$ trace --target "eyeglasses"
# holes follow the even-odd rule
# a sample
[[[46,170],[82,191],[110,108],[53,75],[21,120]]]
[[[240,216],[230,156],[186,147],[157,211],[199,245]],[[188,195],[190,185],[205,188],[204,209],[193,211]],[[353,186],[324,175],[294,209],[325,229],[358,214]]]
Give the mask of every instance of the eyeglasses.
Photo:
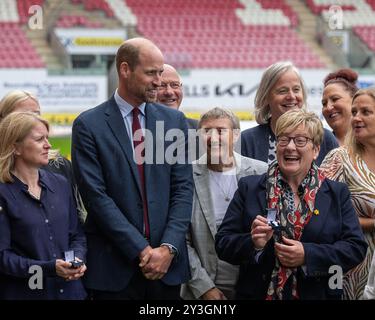
[[[181,87],[183,85],[179,82],[170,82],[168,83],[162,82],[160,86],[157,88],[160,90],[166,90],[168,86],[172,89],[177,89]]]
[[[302,147],[306,146],[307,143],[310,139],[312,142],[312,139],[307,137],[302,136],[292,137],[283,136],[279,136],[278,138],[277,136],[277,142],[279,146],[284,147],[288,145],[292,139],[296,147]]]

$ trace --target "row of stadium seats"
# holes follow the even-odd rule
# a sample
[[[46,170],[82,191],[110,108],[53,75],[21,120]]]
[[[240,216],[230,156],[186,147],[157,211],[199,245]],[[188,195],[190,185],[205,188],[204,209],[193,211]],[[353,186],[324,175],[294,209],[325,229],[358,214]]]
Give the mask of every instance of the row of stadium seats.
[[[113,8],[116,4],[116,11],[125,11],[128,16],[125,21],[134,13],[138,21],[138,29],[141,33],[157,42],[163,50],[175,57],[179,52],[183,58],[186,50],[209,55],[214,52],[225,51],[232,57],[228,62],[219,57],[209,59],[207,66],[221,67],[222,64],[232,66],[257,66],[266,64],[277,55],[282,59],[283,57],[290,58],[291,53],[295,55],[294,60],[303,62],[308,61],[310,66],[323,66],[314,55],[311,60],[310,51],[302,41],[296,37],[296,33],[290,34],[290,29],[282,27],[280,20],[277,26],[273,13],[281,14],[287,25],[297,24],[297,16],[289,6],[283,1],[257,0],[246,0],[236,1],[220,0],[216,1],[208,0],[194,0],[190,1],[178,0],[167,1],[149,0],[140,1],[128,0],[107,0],[107,5],[103,5],[104,0],[70,0],[75,4],[83,4],[87,10],[96,9],[107,10],[108,5]],[[243,22],[238,17],[239,10],[245,11],[255,5],[258,11],[266,14],[263,22],[268,19],[271,25],[265,27],[261,24],[244,26]],[[57,23],[58,27],[91,26],[79,17],[61,17]],[[200,66],[200,60],[207,60],[201,55],[197,56],[198,61],[192,61],[196,58],[190,54],[190,58],[174,59],[180,61],[188,67]],[[233,53],[245,54],[249,51],[273,51],[277,54],[269,55],[262,55],[251,58],[248,54],[238,60]],[[179,37],[178,30],[188,30],[192,29],[194,36]],[[264,41],[265,37],[271,41],[282,41],[284,45],[278,46]],[[172,30],[166,38],[167,33],[161,32],[165,36],[161,36],[160,31],[168,31]],[[179,46],[175,46],[177,35],[178,39]],[[303,59],[307,54],[309,59]],[[159,26],[156,31],[154,25]],[[233,39],[238,39],[234,44]],[[295,49],[291,50],[292,45]]]
[[[100,22],[95,22],[89,21],[86,17],[77,15],[75,16],[65,15],[61,15],[55,25],[56,27],[63,28],[81,27],[94,28],[98,28],[102,27],[102,23]]]
[[[169,63],[173,64],[177,67],[194,68],[206,67],[211,68],[245,68],[264,67],[278,60],[288,59],[293,61],[299,66],[305,68],[317,68],[325,66],[298,35],[294,28],[298,23],[297,15],[285,0],[278,1],[270,0],[138,0],[71,0],[71,4],[82,5],[87,10],[100,10],[108,17],[115,17],[125,25],[136,25],[138,32],[156,42],[165,54]],[[20,27],[30,18],[29,9],[31,5],[43,5],[45,0],[0,0],[0,40],[9,53],[1,67],[8,65],[9,60],[14,60],[17,67],[24,61],[24,65],[44,65]],[[354,25],[353,32],[375,52],[375,40],[373,35],[375,28],[375,0],[344,0],[341,7],[344,11],[345,22],[347,26]],[[83,27],[93,28],[102,27],[101,23],[93,22],[83,16],[62,14],[56,23],[56,27],[64,28]],[[327,18],[328,10],[337,0],[305,0],[312,12]],[[21,50],[29,53],[28,57],[23,55],[17,56],[16,52]],[[373,25],[373,27],[357,27],[357,23]],[[12,38],[2,35],[11,32]],[[360,21],[356,20],[360,16]]]
[[[199,68],[204,67],[213,68],[255,68],[267,66],[278,60],[288,59],[293,61],[300,67],[313,68],[324,67],[317,56],[311,53],[311,49],[302,41],[291,27],[298,22],[297,16],[285,1],[255,0],[186,1],[178,0],[163,1],[145,0],[141,2],[134,0],[123,1],[136,16],[138,21],[137,28],[138,32],[153,40],[165,54],[166,60],[177,67],[184,68]],[[247,19],[248,15],[253,17],[258,16],[258,20]],[[269,21],[270,25],[265,25],[265,21]],[[279,17],[278,22],[275,16]]]
[[[306,3],[310,9],[313,13],[318,15],[325,11],[329,10],[332,5],[339,6],[342,11],[349,11],[353,12],[358,10],[362,10],[366,13],[371,14],[371,10],[367,11],[369,5],[373,12],[375,9],[375,0],[348,0],[344,1],[328,0],[306,0]],[[357,21],[357,24],[361,24],[361,21]],[[375,21],[372,23],[375,24]]]
[[[114,13],[113,11],[105,0],[71,0],[73,4],[83,4],[84,8],[89,11],[99,10],[105,12],[106,16],[109,17],[114,17]]]
[[[306,4],[308,5],[310,9],[313,13],[318,15],[322,13],[325,10],[329,10],[330,6],[335,5],[340,5],[341,9],[347,11],[351,11],[355,10],[355,7],[353,5],[341,4],[336,1],[335,3],[329,0],[318,1],[314,0],[306,0]]]
[[[30,17],[29,12],[30,7],[36,5],[42,6],[44,4],[44,0],[18,0],[17,3],[18,12],[19,18],[20,19],[19,22],[22,23],[26,23]]]
[[[307,4],[313,13],[317,15],[321,15],[327,22],[335,15],[337,16],[342,13],[342,21],[345,28],[350,28],[355,26],[368,25],[375,25],[375,0],[347,0],[343,1],[323,0],[307,0]]]
[[[33,47],[23,31],[17,23],[0,23],[0,40],[1,44],[0,51],[0,68],[38,68],[45,67],[45,65]]]
[[[352,29],[354,34],[358,36],[367,46],[371,50],[375,52],[375,40],[374,36],[375,32],[375,0],[347,0],[343,1],[323,0],[307,0],[306,2],[312,13],[322,16],[327,22],[332,15],[339,13],[336,9],[340,8],[342,11],[342,20],[344,28],[348,29]],[[330,7],[334,5],[337,7]]]
[[[354,27],[353,30],[356,35],[367,45],[369,49],[375,52],[375,28],[373,25],[372,27],[368,26],[369,27]]]

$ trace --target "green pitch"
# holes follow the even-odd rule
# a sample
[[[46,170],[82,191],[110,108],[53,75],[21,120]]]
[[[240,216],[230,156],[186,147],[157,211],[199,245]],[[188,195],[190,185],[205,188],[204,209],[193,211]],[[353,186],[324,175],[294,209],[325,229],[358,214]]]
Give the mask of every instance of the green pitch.
[[[71,136],[65,136],[59,137],[61,136],[57,137],[51,137],[50,136],[49,141],[52,146],[52,149],[59,149],[61,154],[69,159],[71,158]]]

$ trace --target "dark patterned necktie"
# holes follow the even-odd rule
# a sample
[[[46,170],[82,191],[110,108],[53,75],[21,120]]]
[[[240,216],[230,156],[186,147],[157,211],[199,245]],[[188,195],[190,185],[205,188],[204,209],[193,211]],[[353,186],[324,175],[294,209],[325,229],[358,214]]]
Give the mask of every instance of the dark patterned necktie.
[[[146,193],[145,185],[144,166],[143,162],[144,158],[144,147],[137,148],[138,145],[144,142],[144,138],[138,116],[140,112],[138,108],[133,108],[132,114],[133,116],[132,129],[133,137],[134,155],[136,162],[141,183],[142,192],[143,210],[144,231],[144,235],[146,239],[150,239],[150,230],[148,217],[148,213]]]

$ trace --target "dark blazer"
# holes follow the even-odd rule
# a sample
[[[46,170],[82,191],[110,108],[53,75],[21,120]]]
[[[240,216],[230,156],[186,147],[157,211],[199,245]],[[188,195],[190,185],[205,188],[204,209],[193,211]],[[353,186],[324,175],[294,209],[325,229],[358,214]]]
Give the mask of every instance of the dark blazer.
[[[74,281],[67,281],[56,275],[56,259],[64,259],[64,251],[74,250],[75,256],[85,261],[86,247],[86,240],[82,229],[77,217],[77,212],[70,185],[65,178],[60,175],[41,170],[39,170],[39,182],[42,188],[40,201],[30,196],[27,186],[15,177],[13,183],[0,183],[0,299],[7,299],[11,300],[20,299],[24,300],[37,299],[84,299],[86,295],[81,279]],[[28,285],[30,277],[29,268],[34,265],[41,266],[43,273],[43,288],[31,290]]]
[[[188,129],[198,129],[198,120],[190,118],[186,118],[187,125]]]
[[[319,215],[313,214],[309,222],[305,227],[301,240],[305,253],[306,274],[299,266],[297,275],[298,281],[298,290],[301,299],[339,299],[343,290],[329,288],[328,283],[329,277],[333,275],[328,273],[330,267],[336,265],[341,266],[344,273],[359,264],[365,257],[367,246],[360,227],[358,218],[352,205],[349,190],[345,184],[325,179],[316,196],[315,208],[319,210]],[[239,298],[252,299],[265,299],[272,271],[275,263],[274,241],[271,237],[258,261],[255,260],[255,253],[250,233],[250,227],[257,214],[266,216],[266,174],[259,176],[250,176],[243,178],[239,181],[239,187],[232,200],[216,236],[216,248],[219,258],[233,264],[240,264],[240,273],[236,290]]]
[[[241,154],[244,156],[256,159],[261,161],[268,162],[269,143],[269,135],[275,136],[268,123],[244,130],[241,134]],[[326,155],[329,151],[338,147],[339,146],[336,139],[332,133],[328,130],[324,129],[323,141],[320,147],[320,152],[316,162],[319,167]]]
[[[88,269],[85,279],[85,285],[91,289],[107,291],[118,291],[125,288],[135,271],[139,269],[139,253],[149,244],[143,235],[143,205],[141,195],[141,185],[136,164],[133,159],[133,151],[120,110],[113,96],[109,100],[98,106],[83,113],[74,121],[72,139],[72,161],[74,174],[88,214],[85,226],[88,243],[87,263]],[[145,176],[150,232],[150,246],[157,247],[164,243],[170,243],[178,249],[178,255],[174,258],[167,274],[161,280],[168,285],[176,285],[187,281],[190,277],[185,237],[191,217],[193,188],[191,166],[187,164],[170,164],[155,157],[156,151],[164,157],[164,152],[172,142],[164,140],[164,134],[170,129],[179,128],[187,135],[186,121],[183,113],[161,105],[147,104],[145,109],[146,127],[155,139],[149,138],[146,133],[146,157],[152,156],[153,164],[145,164]],[[156,135],[156,121],[163,121],[164,129]],[[155,164],[156,160],[162,164]]]

